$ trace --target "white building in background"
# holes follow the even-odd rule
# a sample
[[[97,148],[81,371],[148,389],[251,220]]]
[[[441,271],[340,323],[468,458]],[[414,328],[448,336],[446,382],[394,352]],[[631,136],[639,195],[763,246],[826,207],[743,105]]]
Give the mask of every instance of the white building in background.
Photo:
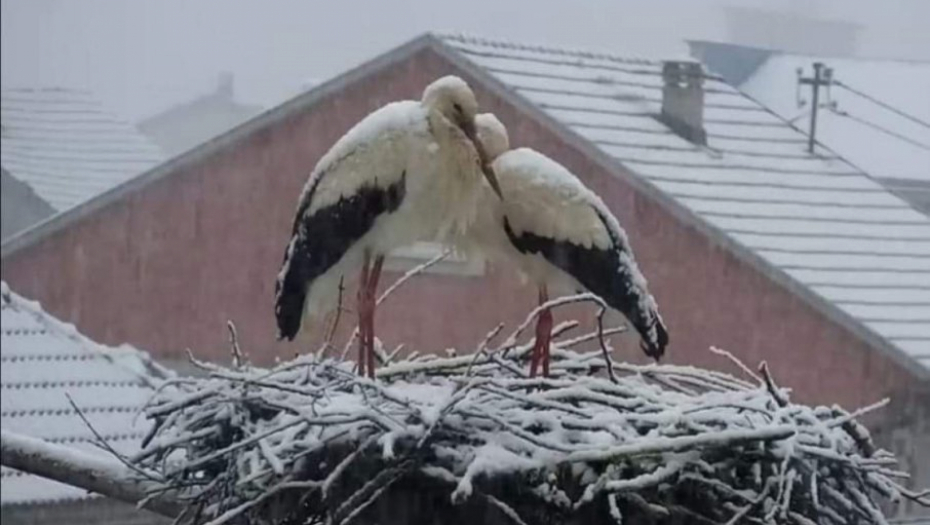
[[[724,9],[724,19],[727,41],[738,45],[769,49],[779,49],[790,53],[815,54],[840,57],[852,57],[858,52],[858,41],[862,26],[842,20],[821,18],[810,13],[813,8],[809,2],[802,1],[796,4],[793,11],[779,11],[739,6],[729,6]]]
[[[144,137],[130,124],[109,111],[89,91],[60,88],[4,88],[0,89],[0,162],[2,174],[3,241],[53,214],[67,210],[117,186],[161,162],[164,156],[160,149]]]

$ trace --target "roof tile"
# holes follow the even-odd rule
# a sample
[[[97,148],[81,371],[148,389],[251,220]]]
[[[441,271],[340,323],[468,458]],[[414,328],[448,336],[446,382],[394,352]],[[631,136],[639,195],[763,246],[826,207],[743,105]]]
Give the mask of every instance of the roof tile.
[[[38,305],[15,294],[3,283],[0,313],[0,421],[4,429],[93,452],[101,453],[95,442],[93,431],[84,423],[69,401],[69,395],[95,429],[118,451],[129,452],[137,448],[146,428],[145,420],[136,416],[152,393],[153,386],[164,374],[141,352],[127,347],[117,348],[104,347],[79,334],[72,326],[61,323],[43,311]],[[1,505],[42,503],[90,497],[83,490],[4,468],[0,501]]]
[[[918,212],[873,179],[829,150],[817,148],[814,155],[806,152],[806,138],[798,129],[714,76],[707,76],[704,116],[709,145],[698,147],[671,132],[654,117],[659,113],[662,90],[661,62],[646,60],[633,60],[611,55],[544,48],[462,36],[441,36],[442,42],[606,154],[677,201],[719,231],[886,341],[908,359],[930,371],[930,226],[930,218]]]
[[[163,153],[131,125],[110,114],[88,92],[65,89],[4,89],[0,90],[0,119],[2,123],[0,162],[10,174],[29,185],[44,200],[58,211],[63,211],[106,191],[155,165],[163,159]]]

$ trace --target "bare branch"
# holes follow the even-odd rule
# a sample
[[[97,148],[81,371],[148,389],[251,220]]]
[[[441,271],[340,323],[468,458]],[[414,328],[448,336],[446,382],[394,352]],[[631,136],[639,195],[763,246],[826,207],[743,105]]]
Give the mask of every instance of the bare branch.
[[[140,480],[134,472],[116,461],[96,456],[77,450],[2,430],[0,434],[0,457],[4,466],[64,483],[135,505],[147,498],[150,491],[159,490],[159,486],[147,480]],[[175,494],[168,492],[147,500],[146,509],[170,518],[177,517],[183,508]]]

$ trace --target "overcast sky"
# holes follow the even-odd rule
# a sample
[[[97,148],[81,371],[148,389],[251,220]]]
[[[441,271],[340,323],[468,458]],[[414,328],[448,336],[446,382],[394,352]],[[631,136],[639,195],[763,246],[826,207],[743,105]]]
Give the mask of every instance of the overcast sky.
[[[858,48],[861,55],[930,60],[930,0],[523,0],[396,1],[178,0],[138,1],[116,0],[2,0],[2,80],[4,85],[59,85],[91,88],[112,107],[133,121],[212,89],[221,71],[233,71],[239,99],[268,106],[297,91],[303,83],[329,78],[427,30],[459,31],[534,43],[603,49],[620,53],[659,56],[684,54],[683,38],[727,39],[723,13],[724,6],[764,6],[784,12],[846,21],[861,25]]]

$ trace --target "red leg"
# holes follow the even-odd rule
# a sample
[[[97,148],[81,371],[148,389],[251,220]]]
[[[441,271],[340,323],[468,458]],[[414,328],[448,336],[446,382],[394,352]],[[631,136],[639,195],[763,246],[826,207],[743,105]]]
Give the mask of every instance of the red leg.
[[[544,377],[549,377],[550,373],[550,350],[551,336],[553,325],[553,318],[551,310],[547,308],[540,314],[537,326],[537,333],[536,337],[539,342],[540,352],[542,364],[542,373]]]
[[[362,376],[366,376],[367,345],[369,328],[368,323],[368,308],[367,293],[369,285],[369,272],[370,258],[367,252],[364,257],[357,294],[358,328],[358,373]]]
[[[538,337],[534,342],[534,344],[531,355],[530,373],[530,377],[532,378],[536,377],[539,364],[540,357],[539,346],[539,342]]]
[[[375,378],[374,325],[374,316],[376,308],[378,281],[379,282],[384,260],[384,256],[379,255],[375,259],[368,277],[368,294],[369,308],[368,313],[369,317],[368,321],[369,333],[367,357],[368,357],[368,374],[370,378]]]
[[[544,377],[549,376],[549,343],[551,338],[552,322],[552,315],[550,310],[547,308],[540,312],[537,318],[536,333],[531,361],[530,377],[536,377],[539,365],[542,364],[542,372]],[[539,289],[539,305],[542,305],[549,301],[546,285],[542,285]]]

